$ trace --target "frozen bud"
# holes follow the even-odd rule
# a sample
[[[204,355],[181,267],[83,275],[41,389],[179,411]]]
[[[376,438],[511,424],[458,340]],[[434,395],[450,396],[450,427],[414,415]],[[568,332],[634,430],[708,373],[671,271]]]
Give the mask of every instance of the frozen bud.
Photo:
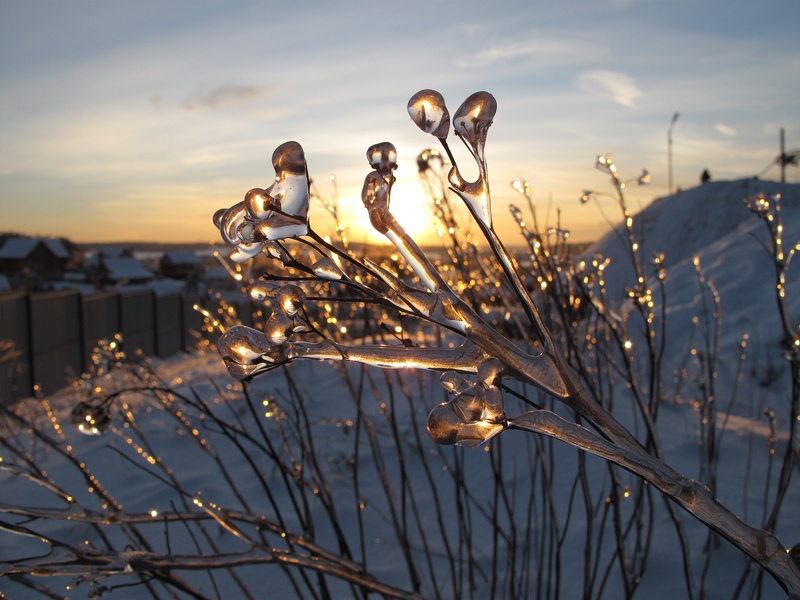
[[[481,147],[485,144],[486,136],[491,125],[497,109],[496,99],[489,92],[481,91],[470,95],[462,104],[456,112],[453,118],[453,124],[455,132],[475,148]]]
[[[252,258],[260,253],[262,246],[260,242],[241,242],[230,252],[230,259],[236,263],[242,263]]]
[[[94,405],[87,402],[81,402],[71,411],[71,422],[77,427],[78,431],[86,435],[100,435],[106,432],[110,426],[111,422],[111,413],[109,404],[104,402]]]
[[[616,172],[616,167],[613,162],[613,158],[610,153],[605,155],[599,155],[597,156],[595,165],[597,169],[608,173],[614,175]]]
[[[330,257],[324,256],[312,266],[313,273],[318,277],[328,280],[340,280],[344,277],[343,273]]]
[[[269,256],[276,259],[279,259],[285,262],[290,259],[290,258],[282,248],[277,241],[269,240],[263,243],[263,251]]]
[[[385,223],[385,217],[384,212],[388,211],[389,191],[389,185],[377,171],[372,171],[366,176],[362,192],[362,200],[368,211],[371,224],[379,233],[386,233],[389,229]]]
[[[425,149],[417,156],[417,165],[420,173],[426,173],[431,167],[431,162],[437,159],[442,167],[445,162],[440,152],[433,149]]]
[[[253,188],[247,192],[244,199],[244,203],[250,216],[256,219],[263,219],[267,217],[270,209],[273,205],[272,200],[264,189],[258,188]]]
[[[264,303],[270,298],[275,298],[279,285],[271,281],[261,280],[256,280],[248,287],[248,294],[253,301]]]
[[[441,375],[440,382],[447,392],[451,394],[456,394],[463,390],[468,384],[462,375],[454,371],[447,371]]]
[[[484,390],[473,385],[458,394],[450,402],[453,411],[461,417],[462,421],[467,422],[473,422],[483,419],[484,403]]]
[[[449,402],[435,406],[429,415],[427,422],[427,430],[430,437],[434,442],[444,445],[458,445],[466,447],[475,447],[485,442],[505,429],[505,424],[485,421],[470,422],[466,423],[462,421]]]
[[[498,387],[501,383],[500,379],[502,374],[503,368],[501,361],[496,358],[492,357],[485,360],[479,364],[477,372],[478,380],[488,387]]]
[[[744,199],[745,204],[750,211],[760,216],[760,217],[766,215],[770,209],[770,199],[763,193],[758,193],[760,194],[750,196]]]
[[[383,142],[370,146],[367,151],[367,159],[371,167],[377,171],[383,178],[391,178],[393,170],[397,169],[397,152],[395,146],[389,142]]]
[[[274,311],[265,324],[264,328],[264,332],[269,341],[273,344],[278,345],[284,344],[294,331],[294,322],[292,318],[282,312]]]
[[[304,290],[298,286],[294,285],[287,285],[282,287],[277,291],[276,298],[278,307],[288,316],[293,316],[301,309],[306,298],[306,294]]]
[[[272,164],[277,175],[279,176],[283,173],[306,176],[306,163],[303,148],[297,141],[289,141],[282,144],[275,149],[272,156]]]
[[[259,331],[242,325],[237,325],[226,330],[217,342],[217,350],[226,362],[230,361],[240,365],[251,365],[261,362],[263,355],[269,350],[270,345],[265,335]]]
[[[484,406],[482,418],[489,421],[501,423],[505,421],[504,403],[502,393],[499,387],[492,387],[484,391]]]
[[[216,211],[215,212],[212,219],[213,223],[217,228],[221,228],[222,220],[225,214],[229,209],[225,208],[221,208]]]
[[[427,429],[429,436],[435,443],[443,445],[453,445],[457,442],[459,427],[464,424],[461,419],[452,409],[448,401],[435,407],[430,411],[427,423]]]
[[[230,245],[236,245],[241,241],[238,234],[240,225],[243,223],[247,213],[244,202],[240,202],[227,209],[221,209],[216,212],[214,216],[214,222],[219,229],[224,241]]]
[[[449,133],[450,121],[450,116],[443,97],[439,92],[429,89],[424,89],[413,95],[407,105],[409,115],[416,125],[423,131],[440,139],[445,139]]]
[[[533,189],[530,184],[527,180],[516,180],[511,182],[512,188],[522,195],[529,195],[533,194]]]

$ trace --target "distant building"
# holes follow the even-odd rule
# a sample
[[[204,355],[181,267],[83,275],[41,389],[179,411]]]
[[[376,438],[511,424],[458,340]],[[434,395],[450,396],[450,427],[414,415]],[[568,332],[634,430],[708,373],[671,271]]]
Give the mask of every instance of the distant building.
[[[52,282],[59,280],[64,272],[79,264],[84,256],[78,247],[66,239],[25,237],[12,235],[0,239],[0,274],[4,275],[11,288],[33,291],[41,291],[51,289]]]
[[[149,282],[153,280],[154,274],[146,268],[134,258],[130,257],[124,257],[122,258],[99,258],[99,264],[94,266],[93,278],[100,284],[117,286],[133,284],[141,284]]]
[[[203,273],[203,265],[201,259],[193,251],[169,251],[164,253],[160,261],[160,272],[163,277],[167,278],[183,280],[200,277]]]

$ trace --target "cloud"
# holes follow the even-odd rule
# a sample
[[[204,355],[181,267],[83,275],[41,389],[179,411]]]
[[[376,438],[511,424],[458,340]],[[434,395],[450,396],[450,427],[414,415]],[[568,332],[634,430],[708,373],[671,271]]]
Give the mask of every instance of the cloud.
[[[596,45],[586,40],[569,39],[566,37],[540,36],[534,33],[534,38],[489,45],[471,54],[463,56],[456,60],[456,66],[465,68],[484,67],[523,58],[534,57],[543,61],[552,61],[558,58],[583,58],[597,54],[600,50]]]
[[[718,132],[726,136],[730,137],[734,137],[738,135],[737,131],[731,127],[723,123],[717,123],[713,126]]]
[[[187,96],[182,103],[183,108],[190,111],[217,110],[239,104],[251,102],[259,99],[268,94],[270,88],[263,86],[235,85],[220,85],[212,88],[199,90]]]
[[[617,103],[627,107],[634,107],[636,101],[642,94],[633,78],[625,74],[608,70],[591,70],[580,73],[576,79],[575,84],[578,89],[593,94],[604,96],[609,96]]]

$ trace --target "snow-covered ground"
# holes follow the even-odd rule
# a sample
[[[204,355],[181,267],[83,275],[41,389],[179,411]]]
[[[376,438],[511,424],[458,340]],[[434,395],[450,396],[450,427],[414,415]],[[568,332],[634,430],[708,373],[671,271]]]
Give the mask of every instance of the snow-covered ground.
[[[68,390],[50,400],[76,464],[16,426],[0,430],[6,442],[0,449],[0,522],[20,524],[72,545],[84,540],[93,547],[137,545],[143,535],[157,552],[176,553],[244,552],[246,546],[217,522],[207,522],[208,539],[197,539],[199,530],[179,521],[168,524],[157,518],[133,528],[95,527],[83,522],[79,505],[100,511],[97,495],[86,490],[101,484],[128,514],[205,513],[194,500],[264,517],[293,533],[314,532],[313,541],[335,553],[348,553],[377,579],[407,590],[418,577],[424,597],[581,597],[587,575],[586,550],[593,551],[592,567],[599,570],[592,593],[607,598],[625,597],[614,569],[601,587],[602,572],[617,552],[610,534],[586,544],[586,530],[599,531],[608,471],[604,462],[590,456],[582,466],[576,451],[562,444],[511,431],[476,449],[437,447],[424,432],[426,413],[445,396],[435,376],[302,361],[255,379],[248,390],[267,437],[262,438],[243,396],[213,352],[152,363],[162,382],[188,398],[163,403],[131,393],[116,399],[112,428],[105,436],[83,436],[69,425],[69,412],[83,392]],[[757,191],[781,192],[786,249],[800,240],[800,186],[745,180],[711,183],[656,201],[633,220],[646,258],[657,251],[665,254],[666,337],[665,372],[672,374],[657,423],[667,462],[691,478],[700,475],[698,392],[692,383],[704,345],[711,286],[719,293],[721,312],[716,394],[720,451],[717,494],[721,501],[753,526],[763,522],[765,488],[773,489],[786,442],[789,384],[776,308],[774,270],[763,245],[765,225],[746,209],[741,198]],[[660,599],[687,597],[680,543],[659,495],[652,494],[653,536],[637,598]],[[725,541],[715,544],[703,586],[705,598],[730,598],[748,561]],[[14,475],[14,469],[31,469],[26,457],[12,455],[7,444],[28,447],[28,457],[46,472],[48,480],[77,499],[70,520],[27,519],[8,512],[10,506],[67,509],[67,503],[40,485]],[[309,592],[273,563],[239,568],[238,574],[254,598],[305,597]],[[123,575],[77,584],[76,577],[32,578],[59,597],[84,598],[137,579]],[[613,232],[587,252],[612,258],[607,274],[608,288],[621,293],[630,283],[624,246]],[[229,573],[179,572],[208,597],[247,598]],[[798,466],[775,532],[787,547],[800,542]],[[45,554],[49,547],[35,539],[0,530],[0,562]],[[696,585],[705,566],[706,529],[682,512]],[[790,270],[785,293],[795,325],[800,317],[800,276]],[[574,488],[579,467],[588,475],[589,496],[598,500],[591,518]],[[10,598],[39,597],[33,589],[0,577],[0,591]],[[110,598],[147,598],[142,585],[106,591]],[[141,384],[128,372],[124,379],[95,381],[106,390]],[[354,589],[328,577],[331,598],[354,597]],[[225,437],[211,415],[251,432],[256,442],[229,430]],[[735,383],[743,334],[749,335],[742,381]],[[35,421],[53,438],[59,435],[45,414]],[[782,597],[780,589],[767,577],[764,598]],[[84,464],[98,480],[89,482],[77,465]],[[764,410],[774,410],[776,430],[772,431]],[[548,490],[541,486],[543,468],[550,468]],[[623,314],[630,309],[622,300],[610,308]],[[277,459],[270,459],[265,440],[272,441]],[[172,475],[147,460],[163,460]],[[545,521],[547,510],[554,510],[559,522]],[[171,475],[190,496],[175,492]],[[268,545],[286,548],[267,532]],[[509,537],[531,542],[512,546]],[[523,409],[507,398],[511,412]],[[706,284],[700,284],[695,256]],[[546,451],[546,465],[535,459]],[[410,561],[401,542],[405,534]],[[209,405],[191,406],[199,398]]]

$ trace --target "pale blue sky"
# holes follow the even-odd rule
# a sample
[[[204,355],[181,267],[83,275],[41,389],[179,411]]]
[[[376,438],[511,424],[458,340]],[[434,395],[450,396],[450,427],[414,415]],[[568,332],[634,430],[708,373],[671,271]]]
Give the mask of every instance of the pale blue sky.
[[[517,201],[508,182],[522,176],[531,182],[543,216],[551,199],[550,222],[560,206],[562,222],[578,241],[597,237],[606,227],[596,208],[577,202],[583,188],[608,189],[604,176],[593,167],[596,154],[612,152],[624,177],[634,177],[646,166],[654,177],[651,187],[630,189],[630,203],[635,207],[667,192],[667,129],[674,112],[681,112],[673,131],[674,178],[676,186],[693,187],[706,167],[715,179],[739,178],[761,172],[778,153],[778,129],[785,127],[788,148],[800,148],[800,3],[796,0],[601,0],[570,2],[340,2],[86,1],[0,0],[0,229],[71,237],[77,241],[114,240],[203,241],[217,239],[210,219],[215,209],[240,201],[249,188],[268,185],[274,174],[269,163],[273,148],[291,138],[303,144],[311,173],[322,192],[330,192],[329,175],[336,174],[343,213],[355,231],[363,221],[359,192],[368,168],[364,152],[371,143],[387,140],[398,146],[400,166],[393,205],[412,204],[418,190],[415,156],[435,141],[418,131],[406,114],[406,100],[422,87],[440,90],[452,111],[474,90],[493,92],[499,108],[486,145],[497,226],[508,226],[508,202]],[[412,230],[426,219],[404,216],[398,206],[398,218]],[[311,225],[325,234],[327,219],[314,210]],[[789,181],[800,181],[797,168],[788,171]]]

